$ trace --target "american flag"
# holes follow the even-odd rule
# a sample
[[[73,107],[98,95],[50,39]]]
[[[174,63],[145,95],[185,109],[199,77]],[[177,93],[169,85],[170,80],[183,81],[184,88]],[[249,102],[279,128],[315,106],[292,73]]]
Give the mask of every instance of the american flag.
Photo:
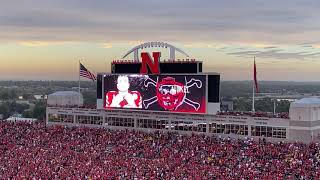
[[[79,72],[81,77],[84,77],[90,79],[94,81],[96,80],[96,76],[89,71],[88,72],[87,68],[80,63],[80,72]]]

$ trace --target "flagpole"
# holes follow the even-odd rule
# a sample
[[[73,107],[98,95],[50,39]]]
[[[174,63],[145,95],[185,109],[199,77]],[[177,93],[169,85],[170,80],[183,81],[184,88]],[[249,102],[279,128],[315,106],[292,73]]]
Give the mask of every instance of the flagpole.
[[[255,110],[255,82],[254,75],[255,77],[254,73],[256,72],[253,73],[252,86],[252,111],[254,114]],[[254,57],[254,64],[255,62],[255,55]]]
[[[81,66],[80,68],[81,64],[80,66],[81,63],[79,59],[79,64],[78,65],[79,69],[78,74],[79,77],[78,81],[79,89],[78,87],[79,95],[79,100],[78,107],[80,104],[80,95],[81,97],[80,93],[81,95],[80,86],[80,70]]]

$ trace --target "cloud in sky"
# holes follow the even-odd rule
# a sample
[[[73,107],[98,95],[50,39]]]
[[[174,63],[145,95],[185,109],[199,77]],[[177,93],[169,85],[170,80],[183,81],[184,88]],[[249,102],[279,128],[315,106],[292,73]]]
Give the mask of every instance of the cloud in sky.
[[[51,41],[22,41],[17,43],[22,46],[33,47],[41,47],[45,46],[60,45],[65,43],[67,42],[57,41],[59,42]]]
[[[140,41],[158,40],[180,42],[257,42],[280,43],[297,43],[311,41],[319,35],[320,21],[318,22],[320,2],[316,0],[309,0],[305,1],[295,0],[245,1],[247,0],[234,1],[202,0],[204,1],[182,0],[172,1],[168,0],[158,1],[149,0],[129,1],[108,1],[94,0],[90,1],[80,0],[70,0],[66,1],[60,0],[53,1],[45,0],[36,0],[32,1],[24,0],[3,1],[0,8],[0,40],[15,40],[22,41],[26,40],[41,41],[116,41]]]
[[[270,49],[272,50],[263,51],[255,50],[257,51],[251,50],[253,51],[247,51],[231,52],[226,54],[233,55],[240,57],[248,57],[248,58],[256,56],[254,57],[257,57],[270,59],[274,59],[291,60],[289,59],[298,60],[303,60],[310,59],[318,57],[320,57],[320,52],[313,53],[303,52],[305,51],[299,52],[285,52],[280,49]]]
[[[311,42],[309,43],[305,43],[294,45],[296,44],[284,45],[270,45],[266,44],[266,45],[261,44],[257,45],[243,45],[238,48],[227,48],[222,51],[226,53],[226,54],[231,55],[238,57],[248,58],[257,57],[264,59],[275,60],[314,60],[320,57],[320,49],[315,48],[318,46],[317,42]]]
[[[316,0],[223,0],[202,0],[198,1],[190,0],[138,0],[134,1],[126,0],[121,1],[99,0],[11,0],[1,2],[0,9],[0,51],[5,53],[0,54],[0,61],[5,61],[0,78],[9,73],[17,67],[25,68],[21,63],[30,64],[29,60],[33,60],[33,64],[43,64],[38,71],[44,71],[54,69],[48,64],[52,61],[57,62],[55,71],[59,71],[61,66],[66,66],[65,74],[58,74],[67,78],[73,77],[71,72],[74,68],[72,63],[66,64],[75,59],[82,58],[93,64],[97,64],[98,71],[106,71],[105,61],[119,58],[126,51],[134,46],[147,41],[162,41],[171,43],[184,50],[196,58],[204,59],[209,71],[228,72],[226,76],[237,79],[241,68],[243,72],[250,68],[244,61],[253,56],[266,59],[268,71],[274,70],[271,66],[271,62],[275,60],[279,63],[288,64],[297,60],[304,60],[299,65],[300,71],[310,72],[310,68],[316,68],[309,60],[319,60],[320,46],[320,24],[319,17],[320,1]],[[281,73],[292,73],[281,68]],[[318,67],[310,77],[318,73]],[[30,73],[34,71],[34,67],[29,68]],[[42,73],[57,74],[50,71]],[[28,78],[24,73],[19,75]],[[289,65],[297,65],[293,63]]]
[[[103,42],[102,47],[108,49],[113,47],[111,43],[104,43]]]

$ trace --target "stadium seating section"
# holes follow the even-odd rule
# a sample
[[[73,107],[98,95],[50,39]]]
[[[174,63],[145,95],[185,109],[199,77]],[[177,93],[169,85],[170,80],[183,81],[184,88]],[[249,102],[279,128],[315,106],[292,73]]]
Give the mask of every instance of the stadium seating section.
[[[120,130],[111,130],[100,128],[92,128],[84,127],[70,128],[59,126],[46,127],[44,122],[29,123],[21,122],[12,123],[0,121],[0,179],[66,179],[70,176],[70,179],[238,179],[242,178],[247,179],[320,179],[320,144],[286,143],[282,142],[276,143],[261,141],[226,139],[197,135],[188,136],[171,133],[151,133]]]

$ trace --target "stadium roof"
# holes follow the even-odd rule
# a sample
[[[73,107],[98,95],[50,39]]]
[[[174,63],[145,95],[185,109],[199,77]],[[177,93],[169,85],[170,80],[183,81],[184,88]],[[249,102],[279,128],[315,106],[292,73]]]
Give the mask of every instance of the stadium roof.
[[[83,97],[81,93],[74,91],[60,91],[53,93],[49,95],[48,94],[47,105],[66,106],[83,105]]]
[[[52,96],[50,95],[59,96],[64,96],[77,95],[78,97],[79,93],[80,92],[72,91],[59,91],[55,92],[49,95]]]
[[[320,107],[320,98],[305,98],[298,100],[294,101],[291,105],[293,107]]]

